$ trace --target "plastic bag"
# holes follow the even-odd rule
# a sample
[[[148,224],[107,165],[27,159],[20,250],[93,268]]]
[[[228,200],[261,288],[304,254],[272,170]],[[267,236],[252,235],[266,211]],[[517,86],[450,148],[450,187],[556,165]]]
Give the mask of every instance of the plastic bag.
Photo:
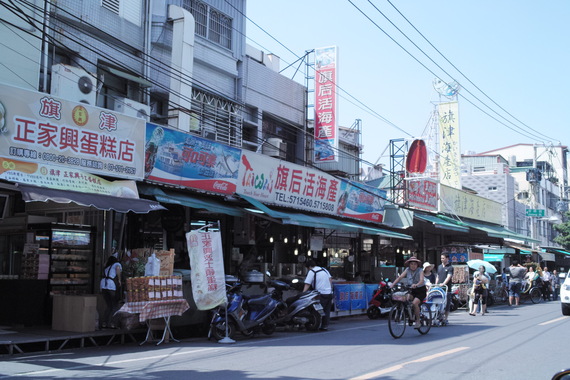
[[[145,276],[159,276],[160,272],[160,259],[158,259],[154,253],[148,258],[146,265],[145,266]]]

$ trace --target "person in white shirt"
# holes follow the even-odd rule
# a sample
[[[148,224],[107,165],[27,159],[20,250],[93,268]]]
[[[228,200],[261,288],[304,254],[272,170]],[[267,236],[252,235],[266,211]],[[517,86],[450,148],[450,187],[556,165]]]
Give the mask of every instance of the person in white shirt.
[[[486,311],[487,302],[488,294],[488,285],[490,281],[490,276],[486,272],[485,267],[481,265],[478,271],[475,272],[473,278],[473,287],[472,292],[474,295],[474,299],[470,311],[470,315],[474,316],[477,314],[479,307],[479,302],[481,302],[481,316],[485,315]]]
[[[304,292],[308,291],[311,287],[321,294],[319,298],[325,315],[324,316],[321,325],[320,330],[328,330],[331,308],[333,299],[332,278],[330,274],[326,269],[316,265],[315,261],[311,259],[307,263],[306,265],[309,270],[304,283],[305,283],[303,291]]]
[[[542,272],[542,280],[543,284],[542,287],[543,298],[545,301],[551,299],[552,289],[551,290],[552,278],[552,274],[549,272],[547,267],[545,266]]]

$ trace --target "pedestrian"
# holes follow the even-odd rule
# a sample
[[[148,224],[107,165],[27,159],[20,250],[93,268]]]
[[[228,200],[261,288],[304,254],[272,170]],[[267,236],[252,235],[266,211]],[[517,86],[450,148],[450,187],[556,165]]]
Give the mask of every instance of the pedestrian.
[[[514,301],[515,306],[519,306],[521,286],[525,277],[526,272],[526,268],[520,265],[518,260],[514,259],[509,269],[510,274],[509,287],[509,305],[512,306]]]
[[[101,324],[101,328],[117,328],[116,324],[113,321],[113,317],[118,308],[121,295],[121,277],[122,267],[116,256],[111,255],[108,259],[105,265],[103,277],[101,280],[100,284],[102,295],[106,305]]]
[[[424,279],[425,284],[429,287],[430,286],[436,283],[436,276],[434,272],[433,273],[434,265],[435,264],[432,264],[427,261],[423,263]]]
[[[406,285],[411,288],[409,297],[412,301],[415,317],[415,329],[419,329],[421,327],[420,316],[420,310],[419,306],[426,297],[427,293],[426,287],[424,281],[424,270],[418,266],[422,262],[415,257],[411,256],[404,264],[407,268],[403,272],[390,286],[391,289],[400,281],[406,277]]]
[[[449,254],[441,254],[441,263],[438,267],[437,272],[436,283],[441,286],[447,286],[447,292],[446,296],[447,302],[446,304],[444,324],[447,324],[448,317],[450,309],[452,298],[452,294],[451,289],[453,273],[453,267],[450,262],[449,258]]]
[[[473,286],[472,290],[473,298],[473,302],[471,306],[470,315],[474,316],[477,314],[479,306],[479,302],[481,302],[481,316],[485,315],[486,311],[487,302],[488,294],[488,285],[490,281],[490,277],[486,272],[485,266],[481,265],[478,271],[475,272],[473,278]]]
[[[333,298],[332,278],[330,274],[326,269],[316,265],[315,260],[309,259],[306,265],[309,270],[304,283],[305,283],[303,291],[304,292],[308,291],[311,287],[320,294],[319,298],[325,314],[322,321],[320,329],[326,331],[328,329]]]
[[[556,269],[554,269],[552,273],[552,277],[553,301],[555,301],[559,298],[558,297],[560,290],[560,280],[558,276],[558,273]]]
[[[546,301],[551,299],[551,295],[552,293],[551,289],[552,275],[549,271],[547,266],[546,265],[542,271],[542,277],[541,275],[542,283],[542,287],[543,299]]]

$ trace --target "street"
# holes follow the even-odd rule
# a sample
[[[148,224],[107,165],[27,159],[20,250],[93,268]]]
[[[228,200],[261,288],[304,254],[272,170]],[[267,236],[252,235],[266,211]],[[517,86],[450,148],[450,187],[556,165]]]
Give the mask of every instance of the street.
[[[534,305],[529,302],[515,309],[507,306],[492,307],[486,316],[471,316],[463,309],[450,314],[450,326],[434,327],[424,337],[408,326],[403,338],[396,340],[390,336],[386,318],[371,320],[364,316],[348,317],[332,321],[329,331],[316,333],[279,331],[271,336],[257,336],[253,339],[239,338],[235,344],[221,344],[202,338],[193,338],[156,346],[149,344],[140,347],[135,344],[65,351],[49,354],[23,356],[4,359],[1,365],[0,378],[25,378],[29,379],[64,378],[98,379],[102,378],[133,379],[368,379],[420,379],[425,380],[498,378],[511,379],[550,379],[555,372],[570,367],[570,356],[568,352],[568,332],[570,328],[570,317],[563,317],[560,311],[560,303],[556,301]]]

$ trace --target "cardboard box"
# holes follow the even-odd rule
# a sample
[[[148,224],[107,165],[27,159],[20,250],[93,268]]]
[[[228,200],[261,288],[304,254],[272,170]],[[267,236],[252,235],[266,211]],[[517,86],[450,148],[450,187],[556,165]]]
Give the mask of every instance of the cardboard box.
[[[53,295],[52,329],[57,330],[77,332],[87,332],[96,330],[97,310],[97,295],[83,295],[79,296],[63,295]]]
[[[173,272],[174,260],[175,252],[173,248],[168,251],[160,251],[156,252],[156,257],[160,259],[160,271],[159,276],[172,276]]]

